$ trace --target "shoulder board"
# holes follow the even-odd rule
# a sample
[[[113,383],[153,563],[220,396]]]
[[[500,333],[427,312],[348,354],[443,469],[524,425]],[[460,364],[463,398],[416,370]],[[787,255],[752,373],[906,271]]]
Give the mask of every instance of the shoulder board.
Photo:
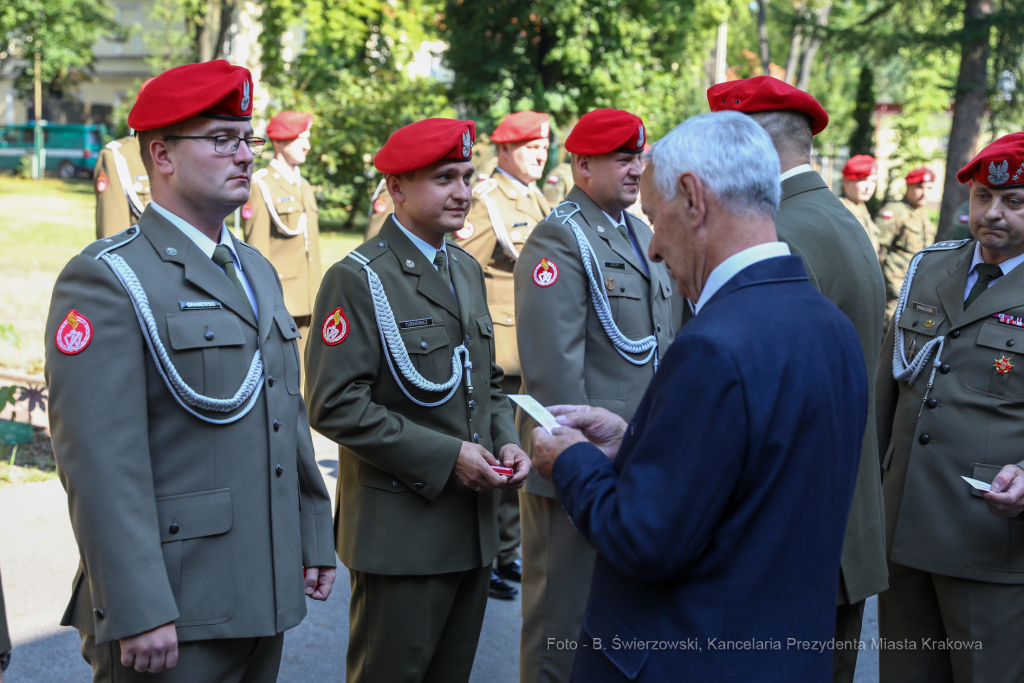
[[[497,181],[492,178],[488,178],[481,181],[473,190],[473,195],[485,195],[494,190],[497,186]]]
[[[255,247],[233,236],[234,241],[235,243],[245,247],[256,254],[262,257],[262,253]]]
[[[382,191],[386,186],[386,177],[380,180],[377,186],[370,199],[371,204],[375,201]]]
[[[954,250],[962,247],[973,240],[969,238],[962,240],[952,240],[936,243],[922,250],[921,253],[935,251]]]
[[[137,226],[132,226],[113,236],[95,241],[83,250],[81,253],[91,255],[96,259],[98,259],[108,252],[123,246],[132,241],[142,233]]]
[[[387,247],[387,242],[378,236],[364,243],[345,256],[342,260],[348,260],[349,264],[355,266],[357,270],[390,251]]]
[[[571,218],[572,216],[580,211],[580,207],[572,201],[565,201],[560,204],[549,214],[545,220],[552,220],[563,224]]]
[[[446,244],[451,247],[459,251],[471,256],[471,254],[451,239],[446,238]]]
[[[120,148],[122,145],[121,143],[115,140],[110,142],[105,145],[105,148],[113,150]]]
[[[264,168],[255,172],[252,177],[252,181],[254,182],[263,178],[268,174],[268,169]]]
[[[627,211],[624,211],[625,214],[645,225],[647,225],[646,221],[640,217]]]

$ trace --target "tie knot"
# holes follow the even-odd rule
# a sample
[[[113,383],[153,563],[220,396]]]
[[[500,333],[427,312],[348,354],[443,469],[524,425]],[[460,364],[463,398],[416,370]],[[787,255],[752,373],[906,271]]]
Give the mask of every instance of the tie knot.
[[[217,245],[212,256],[213,262],[219,266],[223,267],[229,263],[233,263],[233,261],[230,250],[224,244]]]
[[[1002,269],[997,265],[981,263],[976,266],[976,270],[980,280],[989,282],[1002,276],[1003,274]]]
[[[434,260],[434,265],[440,268],[447,265],[445,252],[442,250],[437,250]]]

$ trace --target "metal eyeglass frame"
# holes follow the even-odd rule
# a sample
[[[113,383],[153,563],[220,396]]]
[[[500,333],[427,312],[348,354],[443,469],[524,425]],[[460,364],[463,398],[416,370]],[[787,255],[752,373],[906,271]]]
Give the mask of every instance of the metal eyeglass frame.
[[[238,136],[228,135],[206,136],[190,136],[172,135],[161,138],[165,141],[186,139],[203,140],[213,140],[216,153],[227,155],[232,155],[236,153],[240,144],[244,141],[254,155],[261,154],[266,143],[266,138],[254,137],[243,138]],[[229,151],[222,151],[221,145],[226,143],[228,139],[234,140],[234,147]]]

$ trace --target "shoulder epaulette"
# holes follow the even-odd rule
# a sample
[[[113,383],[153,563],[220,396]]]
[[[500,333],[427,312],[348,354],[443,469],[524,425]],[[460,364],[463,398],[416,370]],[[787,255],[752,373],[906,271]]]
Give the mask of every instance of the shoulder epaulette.
[[[576,203],[569,201],[564,201],[554,208],[545,220],[553,220],[557,222],[564,223],[569,220],[572,216],[580,211],[580,207]]]
[[[234,238],[235,243],[247,248],[259,256],[263,257],[262,253],[255,247],[237,238]]]
[[[342,260],[349,259],[355,263],[358,269],[378,258],[389,251],[388,246],[386,241],[378,236],[364,243],[352,251]]]
[[[473,190],[473,194],[482,196],[487,194],[494,190],[497,186],[497,181],[493,178],[488,178],[481,181]]]
[[[466,254],[471,256],[471,254],[462,247],[452,240],[446,238],[446,244],[450,247],[454,248]]]
[[[127,244],[139,236],[141,232],[137,226],[131,226],[125,230],[112,236],[98,240],[94,242],[84,249],[81,253],[86,254],[93,255],[95,259],[100,259],[104,254]]]
[[[263,168],[255,172],[252,177],[252,181],[254,182],[261,179],[266,176],[269,172],[267,168]]]
[[[968,238],[963,240],[950,240],[936,243],[920,251],[920,253],[933,251],[954,250],[962,247],[971,241],[972,241],[972,238]]]
[[[106,149],[110,149],[112,150],[120,148],[122,146],[120,142],[119,142],[115,140],[106,144],[105,147]]]

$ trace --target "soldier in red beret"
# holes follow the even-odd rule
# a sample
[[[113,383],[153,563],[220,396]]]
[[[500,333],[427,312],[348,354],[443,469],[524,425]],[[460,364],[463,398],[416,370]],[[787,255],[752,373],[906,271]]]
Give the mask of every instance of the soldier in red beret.
[[[312,113],[286,111],[273,116],[267,126],[267,135],[273,144],[274,156],[267,167],[254,172],[249,201],[241,209],[245,240],[265,254],[280,274],[286,306],[295,319],[301,335],[298,341],[299,351],[302,358],[310,326],[312,312],[322,275],[319,241],[318,208],[312,186],[301,174],[300,169],[310,149],[310,133],[314,118]]]
[[[1021,514],[1024,510],[1024,461],[1019,444],[1024,416],[1024,383],[1018,350],[1024,341],[1024,268],[1024,133],[1014,133],[992,142],[956,174],[958,181],[970,185],[969,228],[974,239],[937,243],[914,256],[882,348],[876,389],[887,536],[890,588],[878,597],[879,636],[899,649],[882,647],[878,656],[881,683],[932,683],[936,681],[1013,682],[1024,680],[1024,572]]]
[[[888,203],[882,207],[877,218],[880,247],[879,256],[886,285],[886,325],[891,318],[896,305],[900,289],[911,260],[915,254],[935,242],[936,228],[931,222],[924,204],[928,193],[932,190],[935,179],[934,172],[921,166],[910,171],[906,177],[906,191],[903,199]]]
[[[879,248],[878,235],[878,228],[872,219],[865,203],[874,196],[877,183],[877,167],[876,160],[868,155],[856,155],[850,158],[842,170],[843,180],[843,192],[839,199],[855,216],[867,233],[877,254]]]
[[[340,444],[336,528],[337,552],[350,571],[352,586],[346,680],[353,683],[412,681],[466,682],[470,677],[486,605],[492,563],[498,553],[497,489],[520,488],[530,471],[530,461],[519,446],[510,402],[501,389],[504,374],[495,361],[495,326],[488,309],[483,268],[465,251],[444,236],[463,227],[471,198],[473,121],[426,119],[395,131],[373,160],[396,207],[377,234],[328,270],[320,290],[314,316],[316,327],[306,349],[306,392],[313,428]]]
[[[173,683],[269,682],[277,679],[285,631],[299,624],[306,614],[306,598],[327,599],[335,578],[330,499],[316,461],[300,386],[297,325],[286,309],[277,272],[257,250],[230,236],[223,219],[248,200],[254,155],[265,143],[250,128],[253,84],[249,70],[221,60],[172,68],[154,79],[137,99],[127,121],[138,132],[141,156],[151,180],[153,199],[134,226],[94,243],[65,267],[54,288],[47,325],[46,379],[55,416],[51,436],[82,560],[63,624],[78,628],[95,683],[162,681]]]
[[[828,114],[813,96],[773,77],[763,76],[724,83],[709,88],[707,95],[711,111],[734,110],[748,114],[768,132],[780,157],[782,197],[775,221],[779,240],[786,243],[794,254],[800,254],[812,283],[847,315],[859,334],[869,378],[873,375],[878,361],[877,352],[883,334],[884,288],[874,246],[857,219],[831,191],[825,181],[810,166],[813,137],[828,125]],[[880,496],[876,439],[873,413],[869,410],[855,491],[844,542],[837,603],[836,647],[834,653],[834,683],[851,683],[854,677],[865,599],[887,588],[882,512],[878,503]]]
[[[625,210],[636,201],[647,131],[641,118],[619,109],[598,109],[582,116],[564,143],[571,155],[574,186],[565,200],[535,227],[520,252],[514,271],[516,328],[523,389],[543,404],[589,404],[608,408],[626,420],[631,419],[662,355],[674,337],[682,311],[673,316],[674,285],[664,263],[651,263],[647,250],[654,234],[648,225]],[[578,641],[588,600],[596,553],[560,508],[552,482],[532,475],[521,495],[523,627],[520,650],[520,683],[569,680],[575,649],[551,645]],[[530,452],[535,421],[521,412],[516,421],[525,448]]]

